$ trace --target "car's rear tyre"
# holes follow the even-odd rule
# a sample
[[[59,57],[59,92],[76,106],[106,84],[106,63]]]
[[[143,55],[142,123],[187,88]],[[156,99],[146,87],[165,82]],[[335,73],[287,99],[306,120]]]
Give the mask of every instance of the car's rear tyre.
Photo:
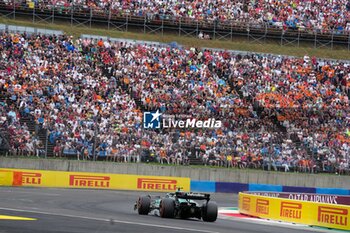
[[[159,212],[160,210],[160,216],[163,218],[174,218],[175,206],[175,201],[169,198],[163,198],[160,203],[160,207]]]
[[[137,208],[138,208],[138,213],[141,215],[148,215],[148,214],[150,210],[150,205],[151,201],[150,197],[146,196],[141,196],[140,198],[139,196]]]
[[[218,208],[216,202],[208,202],[204,207],[203,205],[202,213],[202,217],[203,221],[209,222],[213,222],[216,221],[218,213]]]

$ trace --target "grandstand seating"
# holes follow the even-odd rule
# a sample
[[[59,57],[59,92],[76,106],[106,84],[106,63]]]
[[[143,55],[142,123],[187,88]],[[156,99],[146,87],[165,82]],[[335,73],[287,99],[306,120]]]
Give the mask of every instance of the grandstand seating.
[[[96,144],[96,154],[100,157],[121,161],[155,160],[162,162],[187,163],[188,159],[195,158],[205,164],[258,168],[266,168],[270,162],[276,170],[316,171],[343,172],[349,168],[350,136],[349,120],[350,74],[350,63],[345,61],[333,61],[305,56],[301,58],[256,54],[234,54],[226,51],[192,48],[175,48],[170,46],[135,43],[86,38],[78,39],[64,35],[32,35],[3,33],[0,37],[0,89],[2,98],[0,108],[2,130],[10,130],[13,150],[20,154],[39,154],[36,150],[43,147],[45,137],[38,138],[41,132],[49,132],[49,143],[55,156],[73,155],[82,158],[90,157],[94,151],[91,145]],[[219,129],[182,131],[176,130],[155,131],[142,129],[142,110],[158,109],[169,114],[187,114],[204,119],[214,117],[223,120],[223,127]],[[29,129],[28,124],[23,124],[26,117],[32,118],[34,128]],[[58,148],[57,154],[53,146]]]
[[[303,1],[287,0],[278,1],[274,0],[270,1],[264,0],[249,1],[235,0],[221,0],[217,1],[209,0],[167,0],[157,1],[153,0],[149,1],[131,0],[110,0],[106,1],[96,0],[89,0],[69,1],[65,0],[31,1],[24,1],[26,2],[2,0],[0,4],[7,8],[32,8],[36,7],[39,11],[56,9],[60,13],[69,12],[74,8],[78,15],[89,14],[91,10],[96,14],[106,18],[113,16],[131,15],[135,17],[146,17],[150,19],[161,19],[176,21],[180,19],[184,21],[217,22],[232,24],[248,23],[262,27],[266,25],[284,29],[291,28],[310,31],[315,31],[326,33],[333,31],[339,33],[350,32],[350,3],[346,0],[329,1],[321,0],[307,0]]]

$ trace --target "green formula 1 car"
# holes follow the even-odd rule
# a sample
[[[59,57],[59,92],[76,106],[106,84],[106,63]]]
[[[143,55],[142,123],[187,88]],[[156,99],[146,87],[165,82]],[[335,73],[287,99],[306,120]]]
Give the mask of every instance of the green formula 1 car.
[[[168,193],[162,199],[159,195],[151,199],[151,196],[141,196],[136,202],[134,206],[134,210],[137,210],[140,215],[147,215],[152,212],[156,215],[158,215],[163,218],[180,218],[184,219],[191,218],[195,218],[202,219],[207,222],[212,222],[216,221],[218,213],[218,208],[216,203],[210,200],[210,194],[199,193],[185,192],[178,191],[174,193]]]

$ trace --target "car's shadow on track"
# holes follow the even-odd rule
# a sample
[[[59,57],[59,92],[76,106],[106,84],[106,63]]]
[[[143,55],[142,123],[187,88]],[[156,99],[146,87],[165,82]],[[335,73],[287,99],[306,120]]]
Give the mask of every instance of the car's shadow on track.
[[[198,222],[203,222],[202,220],[194,218],[162,218],[164,219],[173,220],[189,221]],[[150,214],[147,216],[152,217],[163,219],[159,216],[160,215],[154,214]]]

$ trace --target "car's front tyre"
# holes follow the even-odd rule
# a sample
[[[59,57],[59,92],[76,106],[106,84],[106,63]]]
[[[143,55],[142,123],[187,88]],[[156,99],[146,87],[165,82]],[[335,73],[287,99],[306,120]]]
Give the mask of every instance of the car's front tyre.
[[[218,208],[216,202],[208,202],[204,207],[203,205],[202,212],[202,217],[203,221],[210,222],[215,222],[217,218],[218,212]]]
[[[140,196],[138,200],[137,207],[139,215],[148,215],[148,214],[150,210],[150,205],[151,201],[150,197],[146,196]]]
[[[163,218],[174,218],[175,206],[175,201],[169,198],[165,198],[161,200],[159,209],[160,215]]]

